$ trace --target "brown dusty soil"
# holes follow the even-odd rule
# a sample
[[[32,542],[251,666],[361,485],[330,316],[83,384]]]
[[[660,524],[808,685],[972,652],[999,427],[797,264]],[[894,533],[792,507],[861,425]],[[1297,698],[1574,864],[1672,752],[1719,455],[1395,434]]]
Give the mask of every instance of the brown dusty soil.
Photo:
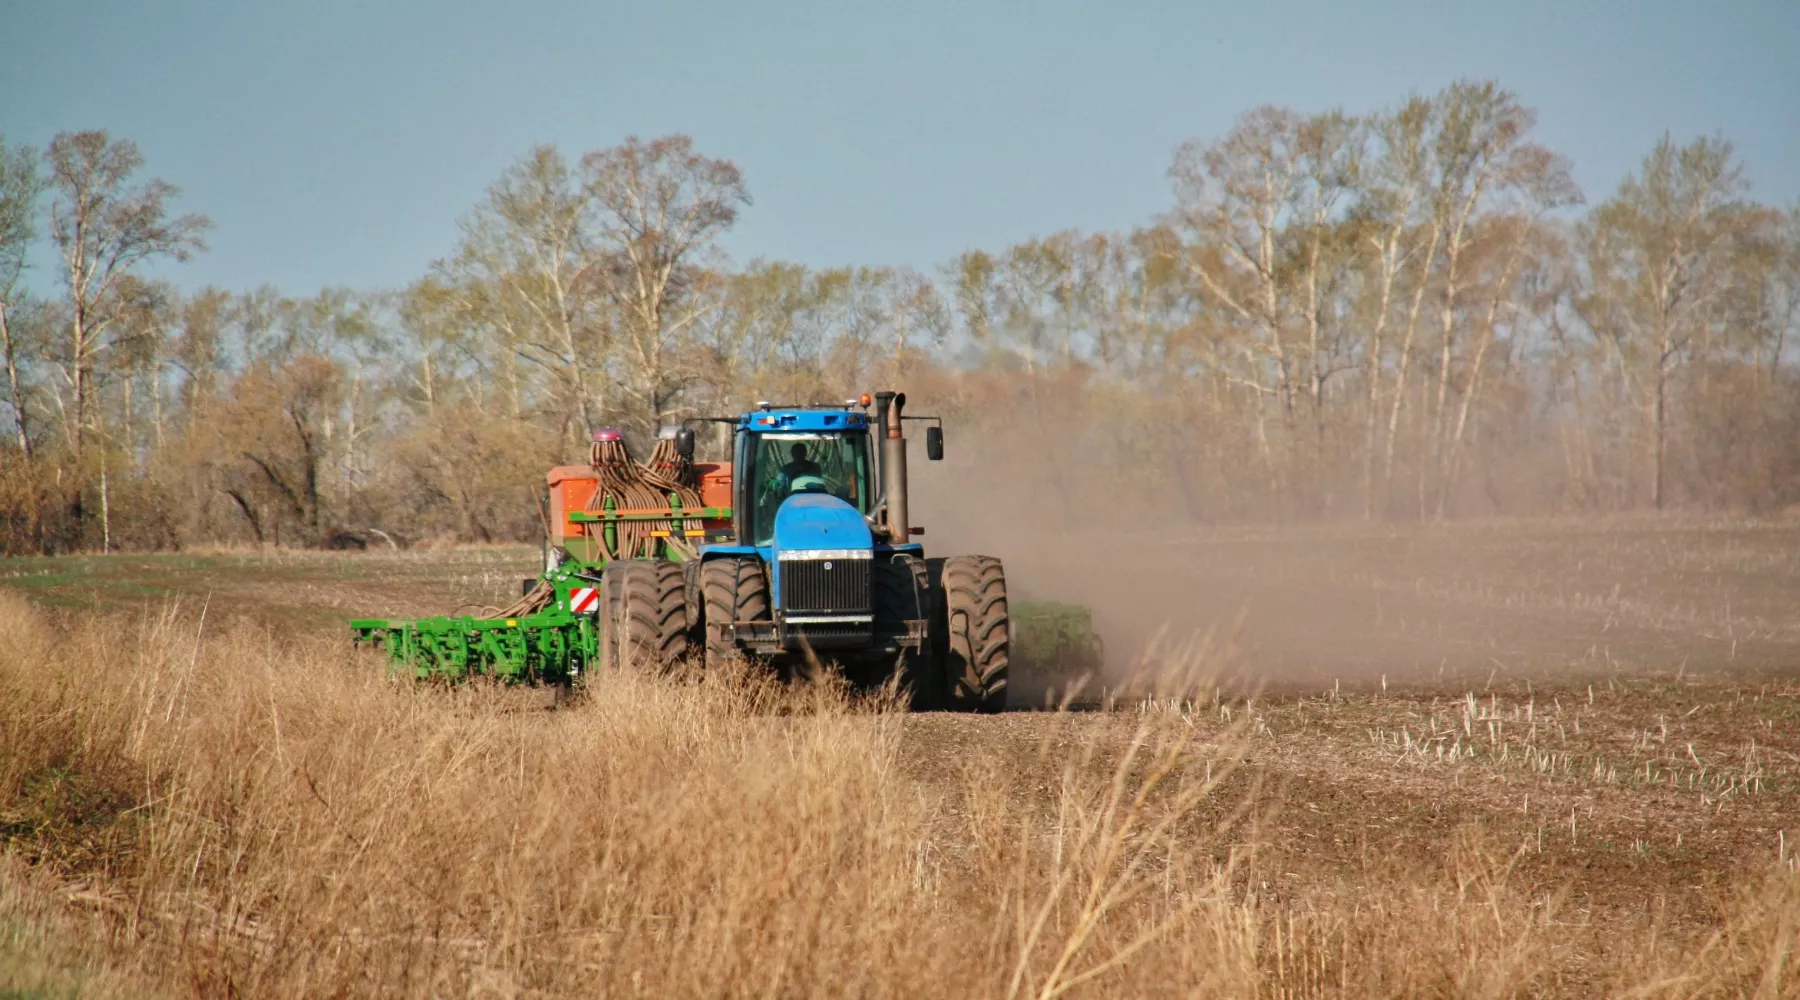
[[[986,547],[1006,558],[1013,592],[1090,603],[1110,651],[1106,683],[1116,687],[1161,670],[1158,652],[1210,631],[1224,710],[1254,716],[1244,779],[1278,792],[1262,826],[1271,849],[1255,865],[1267,892],[1296,896],[1358,892],[1413,866],[1443,866],[1452,844],[1471,835],[1509,856],[1514,889],[1556,901],[1565,919],[1593,922],[1656,920],[1699,926],[1730,904],[1723,887],[1743,873],[1793,861],[1800,832],[1800,524],[1626,520],[1600,523],[1543,521],[1416,528],[1321,527],[1216,531],[1101,543],[1070,534],[1057,546],[1010,544],[1003,528],[985,533]],[[1055,783],[1055,773],[1033,772],[1054,716],[1010,715],[1003,718],[920,717],[910,723],[907,760],[921,776],[948,773],[963,759],[997,755],[1021,770],[1021,789]],[[1135,730],[1129,710],[1084,717],[1077,726],[1122,740]],[[1040,705],[1059,696],[1057,677],[1017,676],[1018,699]],[[1214,703],[1200,724],[1221,726],[1222,709]]]

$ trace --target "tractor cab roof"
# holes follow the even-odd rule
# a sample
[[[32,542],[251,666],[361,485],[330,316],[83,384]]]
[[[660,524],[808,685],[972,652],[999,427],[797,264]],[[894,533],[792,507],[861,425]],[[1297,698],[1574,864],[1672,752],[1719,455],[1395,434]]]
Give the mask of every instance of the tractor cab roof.
[[[752,433],[785,432],[822,433],[866,432],[870,424],[869,415],[859,410],[839,408],[797,407],[769,407],[744,414],[738,421],[738,428]]]

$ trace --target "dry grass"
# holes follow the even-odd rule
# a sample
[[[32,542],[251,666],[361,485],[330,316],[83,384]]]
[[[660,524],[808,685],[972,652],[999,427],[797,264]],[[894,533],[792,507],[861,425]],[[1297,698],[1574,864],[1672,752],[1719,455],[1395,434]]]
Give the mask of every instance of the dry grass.
[[[1519,996],[1523,995],[1786,996],[1800,989],[1800,876],[1781,857],[1717,874],[1708,920],[1597,915],[1538,876],[1519,830],[1494,828],[1477,806],[1413,857],[1375,858],[1354,871],[1303,867],[1308,790],[1269,765],[1312,744],[1394,758],[1437,796],[1431,769],[1488,767],[1569,781],[1576,795],[1599,769],[1580,752],[1521,742],[1518,704],[1447,702],[1412,721],[1413,700],[1383,728],[1343,699],[1258,704],[1174,698],[1104,712],[975,719],[908,716],[825,684],[787,688],[750,673],[671,680],[610,676],[574,706],[546,712],[505,691],[397,685],[331,635],[297,636],[190,608],[55,620],[0,591],[0,931],[0,995],[328,997],[332,996]],[[1715,796],[1757,778],[1740,761],[1672,779],[1651,768],[1644,785]],[[1596,789],[1631,783],[1616,767]]]

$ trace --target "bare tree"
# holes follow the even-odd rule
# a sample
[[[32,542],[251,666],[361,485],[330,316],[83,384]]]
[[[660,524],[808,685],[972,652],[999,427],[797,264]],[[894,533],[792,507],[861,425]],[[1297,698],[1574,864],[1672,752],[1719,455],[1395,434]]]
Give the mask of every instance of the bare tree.
[[[343,365],[308,351],[281,362],[258,360],[235,381],[230,397],[221,403],[219,423],[207,434],[220,465],[221,489],[231,499],[258,540],[281,544],[281,526],[290,525],[289,541],[307,545],[319,540],[328,526],[329,506],[325,480],[335,449],[327,431],[344,404]]]
[[[434,413],[439,403],[462,380],[467,362],[478,353],[478,346],[470,342],[467,328],[458,321],[458,301],[454,291],[435,277],[429,276],[416,282],[401,293],[398,308],[400,350],[407,355],[408,369],[404,395],[418,403],[428,417]]]
[[[1330,319],[1333,286],[1337,285],[1349,256],[1357,251],[1343,216],[1344,207],[1360,187],[1365,135],[1358,121],[1338,110],[1308,117],[1298,128],[1295,146],[1300,179],[1296,192],[1297,211],[1294,226],[1298,236],[1302,293],[1293,300],[1305,335],[1306,381],[1314,428],[1314,463],[1321,470],[1325,464],[1326,436],[1325,390],[1328,379],[1341,370],[1339,358],[1341,326]]]
[[[1301,168],[1299,147],[1302,118],[1288,109],[1264,106],[1243,115],[1225,137],[1213,143],[1188,142],[1178,149],[1170,174],[1177,199],[1175,222],[1189,233],[1193,250],[1188,259],[1191,273],[1205,293],[1230,321],[1245,327],[1252,364],[1250,387],[1277,397],[1284,422],[1291,428],[1294,416],[1294,362],[1286,322],[1287,273],[1280,258],[1280,241],[1290,220]],[[1265,366],[1274,385],[1264,384]]]
[[[1364,219],[1365,259],[1372,261],[1374,298],[1364,351],[1367,403],[1362,474],[1365,519],[1373,519],[1377,514],[1376,459],[1384,377],[1385,339],[1400,280],[1407,263],[1421,249],[1406,237],[1415,225],[1415,213],[1424,196],[1429,158],[1428,139],[1432,110],[1430,102],[1416,95],[1395,111],[1376,117],[1370,125],[1376,147],[1363,177],[1364,186],[1358,212]],[[1398,364],[1399,371],[1388,428],[1387,475],[1391,475],[1394,441],[1406,370],[1410,363],[1414,325],[1409,321]],[[1436,252],[1434,243],[1425,252]]]
[[[1439,287],[1437,379],[1429,414],[1429,461],[1420,465],[1419,476],[1420,515],[1426,515],[1427,473],[1435,472],[1439,486],[1446,477],[1450,398],[1459,329],[1457,323],[1469,279],[1463,265],[1482,231],[1477,213],[1502,185],[1522,169],[1516,161],[1531,154],[1524,138],[1535,123],[1536,112],[1519,104],[1515,95],[1490,81],[1460,81],[1439,95],[1434,160],[1438,172],[1431,201],[1434,230],[1442,235]]]
[[[950,322],[948,307],[938,290],[925,276],[909,267],[885,272],[889,303],[890,337],[887,342],[891,359],[887,377],[892,384],[902,384],[909,371],[945,342]]]
[[[1698,338],[1706,336],[1730,277],[1728,252],[1750,218],[1738,197],[1748,188],[1729,141],[1704,137],[1680,146],[1666,133],[1636,171],[1584,226],[1588,285],[1582,300],[1585,317],[1598,336],[1609,339],[1637,377],[1649,381],[1647,407],[1651,432],[1652,506],[1660,510],[1666,503],[1669,378]]]
[[[170,218],[168,204],[180,191],[159,178],[134,187],[130,181],[145,162],[134,142],[113,139],[103,130],[58,134],[49,145],[50,184],[55,193],[50,210],[51,234],[63,260],[69,322],[58,362],[73,405],[67,424],[68,439],[78,463],[83,451],[96,375],[124,331],[119,321],[130,307],[134,269],[159,256],[182,260],[204,247],[201,235],[210,224],[205,217],[191,214]]]
[[[698,154],[688,136],[673,135],[646,141],[631,136],[623,145],[586,154],[581,160],[582,192],[588,200],[596,250],[606,262],[590,276],[616,310],[624,344],[624,387],[637,423],[652,432],[682,389],[697,377],[697,369],[681,357],[681,347],[698,321],[718,303],[719,274],[711,265],[717,238],[732,226],[740,208],[751,201],[737,166]]]
[[[19,348],[10,319],[19,291],[19,282],[27,266],[28,246],[37,237],[36,220],[39,198],[46,184],[38,169],[38,155],[31,147],[8,150],[4,137],[0,135],[0,349],[3,353],[18,446],[24,458],[32,458],[32,446],[27,425],[26,403],[21,383]]]
[[[584,437],[595,430],[605,403],[600,375],[608,355],[611,321],[592,289],[606,252],[590,228],[591,201],[556,148],[541,145],[512,167],[488,191],[483,203],[462,222],[463,236],[454,255],[435,264],[436,282],[455,302],[465,324],[488,341],[502,368],[497,374],[508,395],[510,416],[517,418],[525,411],[525,376],[517,366],[521,361],[554,387],[563,419],[579,428]]]
[[[1477,268],[1485,273],[1470,274],[1473,340],[1454,420],[1445,423],[1435,516],[1445,517],[1462,460],[1471,414],[1485,384],[1488,362],[1503,325],[1518,326],[1517,316],[1556,307],[1554,302],[1538,299],[1531,310],[1522,310],[1513,293],[1522,271],[1539,272],[1550,269],[1547,259],[1567,254],[1560,240],[1543,238],[1543,226],[1549,214],[1582,201],[1567,159],[1535,144],[1522,144],[1509,151],[1493,172],[1491,217],[1481,221],[1468,244],[1477,251]],[[1473,294],[1478,290],[1486,291],[1485,306]]]

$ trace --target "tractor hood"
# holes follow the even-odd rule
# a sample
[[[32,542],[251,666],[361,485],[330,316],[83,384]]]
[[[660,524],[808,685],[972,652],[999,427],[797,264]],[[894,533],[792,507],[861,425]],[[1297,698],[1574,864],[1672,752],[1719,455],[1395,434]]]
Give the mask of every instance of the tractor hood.
[[[774,559],[793,558],[795,553],[810,550],[859,550],[865,553],[872,553],[873,537],[867,521],[853,506],[837,497],[821,493],[800,493],[786,498],[776,514],[772,544]]]

